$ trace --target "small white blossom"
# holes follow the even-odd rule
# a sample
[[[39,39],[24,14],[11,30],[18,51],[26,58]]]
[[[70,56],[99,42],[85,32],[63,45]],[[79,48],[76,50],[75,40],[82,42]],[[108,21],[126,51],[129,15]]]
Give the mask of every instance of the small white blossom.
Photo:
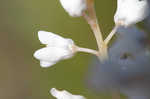
[[[40,65],[43,67],[49,67],[55,64],[59,61],[65,59],[71,58],[74,54],[74,52],[72,48],[74,44],[74,42],[70,39],[64,38],[60,36],[50,32],[43,31],[39,31],[38,34],[39,39],[41,43],[46,45],[47,46],[43,48],[38,50],[34,53],[34,57],[39,60],[40,60]]]
[[[80,95],[73,95],[65,90],[61,91],[58,90],[54,88],[53,87],[50,91],[50,92],[52,95],[53,96],[58,99],[86,99],[86,98]]]
[[[87,7],[86,0],[60,0],[61,4],[66,11],[67,12],[68,12],[70,16],[77,17],[81,16],[83,11],[85,11]]]
[[[138,23],[139,22],[143,20],[148,16],[150,11],[149,10],[149,5],[148,0],[117,0],[117,8],[114,18],[115,23],[121,22],[123,24],[121,25],[127,26]]]

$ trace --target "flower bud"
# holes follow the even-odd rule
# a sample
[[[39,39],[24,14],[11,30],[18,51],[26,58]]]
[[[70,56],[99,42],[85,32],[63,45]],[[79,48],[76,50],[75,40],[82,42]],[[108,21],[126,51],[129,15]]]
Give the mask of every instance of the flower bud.
[[[121,25],[127,26],[138,23],[139,22],[143,20],[148,16],[150,11],[149,10],[149,4],[148,2],[150,1],[146,0],[117,0],[117,8],[114,18],[115,23],[118,24],[116,23],[121,23]]]
[[[72,46],[73,48],[74,42],[70,39],[64,38],[58,35],[54,34],[50,32],[43,31],[39,31],[38,33],[39,39],[43,45],[44,44],[47,45],[47,46],[43,48],[38,50],[34,53],[34,57],[39,60],[40,60],[40,65],[43,67],[49,67],[57,63],[58,61],[70,58],[74,55],[74,52]]]
[[[80,95],[73,95],[65,90],[61,91],[58,90],[54,88],[53,87],[50,91],[51,94],[58,99],[86,99],[86,98]]]
[[[82,12],[86,10],[87,7],[86,0],[60,0],[61,4],[66,11],[67,12],[68,12],[70,16],[77,17],[82,16]]]

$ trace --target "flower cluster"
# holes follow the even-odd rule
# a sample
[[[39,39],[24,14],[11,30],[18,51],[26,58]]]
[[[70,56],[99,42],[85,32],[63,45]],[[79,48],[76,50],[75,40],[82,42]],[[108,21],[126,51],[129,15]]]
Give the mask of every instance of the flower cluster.
[[[124,27],[128,27],[146,19],[149,15],[149,8],[148,0],[118,0],[117,3],[117,9],[114,18],[115,25],[111,32],[109,34],[104,40],[102,34],[102,33],[100,28],[98,22],[94,8],[94,0],[60,0],[60,2],[63,7],[68,14],[73,17],[78,17],[83,16],[87,22],[90,26],[93,32],[97,42],[98,50],[88,49],[90,48],[85,48],[77,46],[73,40],[68,38],[64,38],[54,33],[45,31],[39,31],[38,34],[39,39],[42,44],[46,45],[47,46],[43,48],[38,50],[34,53],[34,57],[39,60],[40,60],[40,63],[41,67],[49,67],[53,65],[62,60],[68,59],[74,56],[75,53],[80,52],[84,52],[92,54],[97,56],[101,62],[102,62],[108,59],[108,44],[117,31],[118,27],[122,26]],[[66,91],[60,91],[56,90],[58,89],[52,88],[50,92],[52,95],[58,99],[86,99],[82,96],[78,95],[73,95],[70,93]]]

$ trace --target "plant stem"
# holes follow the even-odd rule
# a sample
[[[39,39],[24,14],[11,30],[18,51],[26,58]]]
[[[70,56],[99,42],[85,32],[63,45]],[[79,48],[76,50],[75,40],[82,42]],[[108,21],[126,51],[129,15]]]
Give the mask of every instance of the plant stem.
[[[112,30],[105,40],[104,41],[107,46],[108,44],[116,32],[119,26],[120,25],[116,25]]]
[[[94,1],[92,0],[88,0],[88,14],[90,15],[86,15],[86,14],[85,12],[86,17],[85,15],[85,18],[87,21],[90,21],[88,22],[92,29],[94,33],[98,46],[99,50],[101,47],[101,43],[103,43],[103,38],[101,30],[100,30],[97,18],[94,6]]]
[[[94,33],[94,35],[96,39],[99,52],[99,58],[102,62],[103,61],[108,58],[107,46],[104,41],[103,38],[103,36],[99,26],[98,21],[96,15],[96,13],[94,7],[94,0],[87,0],[88,10],[87,8],[88,14],[88,16],[84,11],[83,16],[86,20],[90,26],[92,30]]]
[[[76,46],[76,50],[79,52],[83,52],[92,54],[97,56],[98,55],[98,51],[92,49],[86,48],[84,48]]]

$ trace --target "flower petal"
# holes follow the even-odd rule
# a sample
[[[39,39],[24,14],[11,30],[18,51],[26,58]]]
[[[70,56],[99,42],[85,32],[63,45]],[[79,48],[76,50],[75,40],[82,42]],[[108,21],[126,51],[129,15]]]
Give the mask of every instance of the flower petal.
[[[67,40],[64,38],[58,35],[51,32],[41,31],[39,31],[38,34],[39,39],[42,44],[45,44],[49,46],[61,46],[59,47],[63,46],[66,46],[68,44],[68,40]]]
[[[73,95],[65,90],[61,91],[58,90],[54,88],[53,87],[50,91],[51,94],[58,99],[86,99],[86,98],[80,95]]]
[[[51,62],[56,61],[57,61],[61,59],[66,56],[70,55],[71,53],[68,51],[61,48],[53,47],[46,47],[38,50],[34,53],[34,57],[40,60],[49,61],[53,61]]]
[[[150,0],[117,0],[117,8],[114,18],[115,23],[119,23],[117,22],[119,21],[123,22],[123,25],[127,26],[135,24],[143,20],[148,17],[150,13],[149,8],[150,10],[149,1]]]
[[[40,61],[40,63],[41,67],[46,68],[51,66],[57,63],[53,62],[49,62],[45,61]]]
[[[61,60],[66,59],[67,59],[73,56],[73,54],[71,50],[67,50],[62,48],[56,47],[46,47],[41,49],[40,49],[35,52],[34,55],[35,58],[41,61],[41,66],[43,67],[47,67],[52,65]]]
[[[77,17],[81,16],[83,11],[85,11],[87,7],[86,0],[60,0],[60,2],[64,9],[68,12],[70,16]]]

